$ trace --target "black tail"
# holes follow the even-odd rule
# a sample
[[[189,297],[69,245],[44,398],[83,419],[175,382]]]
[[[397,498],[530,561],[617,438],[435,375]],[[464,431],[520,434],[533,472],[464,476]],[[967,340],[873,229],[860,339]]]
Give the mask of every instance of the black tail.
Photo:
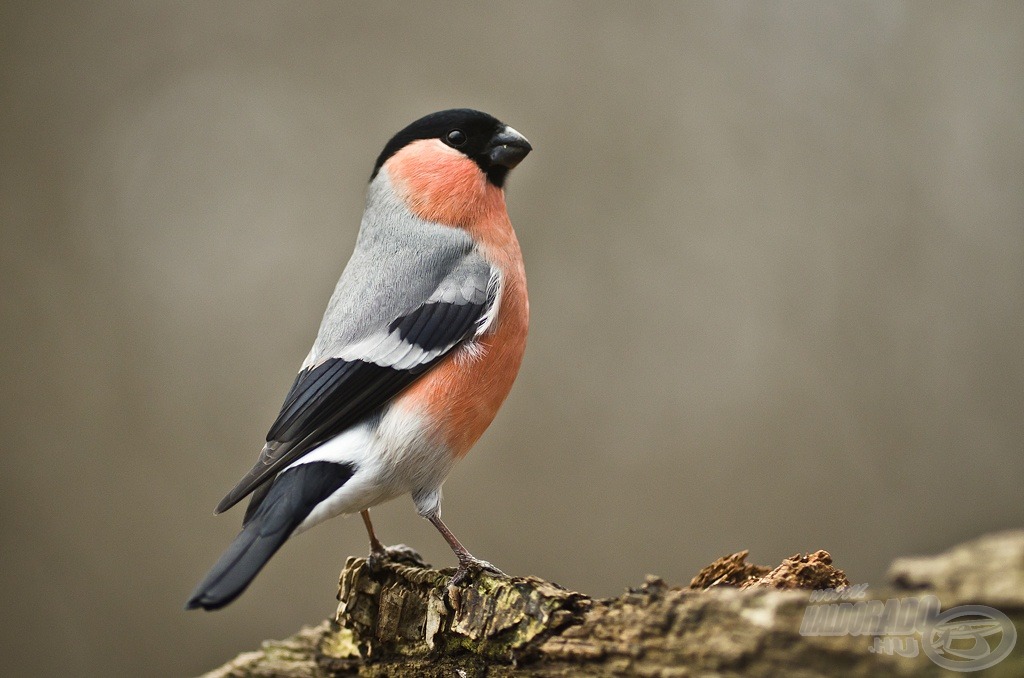
[[[270,558],[281,546],[295,528],[265,535],[261,534],[260,525],[251,522],[239,534],[199,586],[195,590],[186,605],[187,609],[203,608],[207,610],[219,609],[231,602],[241,594]]]
[[[224,607],[240,595],[274,554],[316,506],[344,485],[356,470],[352,465],[329,462],[311,462],[283,471],[274,481],[257,506],[250,507],[242,530],[190,597],[185,609],[202,608],[212,610]]]

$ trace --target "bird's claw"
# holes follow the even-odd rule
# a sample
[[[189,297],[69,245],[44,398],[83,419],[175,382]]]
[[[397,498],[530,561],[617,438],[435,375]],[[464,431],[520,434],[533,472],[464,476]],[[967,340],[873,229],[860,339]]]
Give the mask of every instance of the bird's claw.
[[[507,575],[495,566],[487,561],[471,557],[460,560],[458,569],[452,578],[451,584],[457,585],[462,582],[471,571],[486,572],[501,577],[507,578]]]
[[[372,572],[379,572],[384,565],[389,562],[412,566],[425,567],[429,566],[415,550],[408,546],[403,544],[399,544],[377,549],[372,549],[367,559],[368,565]]]
[[[471,557],[469,558],[461,558],[457,569],[449,581],[447,588],[448,596],[453,607],[457,612],[461,605],[461,594],[460,587],[472,572],[486,572],[497,577],[508,578],[506,574],[489,562]]]

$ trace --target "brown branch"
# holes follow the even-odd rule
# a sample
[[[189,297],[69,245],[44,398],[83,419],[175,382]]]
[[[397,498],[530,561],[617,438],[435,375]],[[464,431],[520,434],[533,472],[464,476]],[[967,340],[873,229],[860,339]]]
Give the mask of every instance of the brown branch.
[[[338,617],[283,641],[266,642],[260,651],[243,654],[206,678],[374,676],[780,676],[928,676],[951,675],[922,654],[911,658],[872,650],[871,635],[801,635],[800,628],[809,604],[807,591],[779,589],[843,585],[845,578],[824,551],[792,557],[773,570],[745,563],[745,551],[716,561],[694,578],[695,589],[670,587],[655,576],[616,599],[596,600],[535,578],[498,578],[480,574],[463,588],[457,609],[446,595],[447,571],[437,571],[415,563],[388,563],[374,573],[362,558],[350,558],[341,575]],[[863,600],[881,600],[933,593],[946,608],[968,602],[993,606],[1010,616],[1024,643],[1024,535],[1023,531],[988,536],[934,557],[897,560],[891,571],[894,589],[864,591]],[[1019,649],[983,675],[990,676],[1024,676],[1024,658]]]

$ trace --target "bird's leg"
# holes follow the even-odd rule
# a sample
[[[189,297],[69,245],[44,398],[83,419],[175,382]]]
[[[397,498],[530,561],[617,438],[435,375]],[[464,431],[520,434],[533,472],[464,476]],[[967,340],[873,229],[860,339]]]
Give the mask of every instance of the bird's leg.
[[[370,544],[370,549],[369,560],[371,568],[375,569],[380,564],[379,561],[387,558],[387,553],[385,548],[376,536],[368,510],[362,510],[360,513],[369,536]]]
[[[408,565],[422,567],[426,566],[420,555],[408,546],[401,544],[385,547],[376,536],[368,510],[364,510],[360,512],[367,530],[370,542],[370,553],[367,560],[371,570],[378,571],[385,561],[399,562]]]
[[[481,560],[473,556],[459,541],[441,520],[439,513],[435,511],[427,516],[428,519],[442,535],[451,547],[459,562],[459,566],[449,582],[449,594],[456,590],[471,570],[487,571],[500,576],[508,576],[489,562]]]

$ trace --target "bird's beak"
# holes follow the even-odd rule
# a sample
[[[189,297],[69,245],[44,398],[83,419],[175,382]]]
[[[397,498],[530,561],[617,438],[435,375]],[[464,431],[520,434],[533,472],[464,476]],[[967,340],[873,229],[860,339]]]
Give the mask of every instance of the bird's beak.
[[[505,126],[502,130],[493,136],[488,147],[488,156],[492,164],[501,166],[511,169],[518,165],[533,148],[525,137],[509,126]]]

